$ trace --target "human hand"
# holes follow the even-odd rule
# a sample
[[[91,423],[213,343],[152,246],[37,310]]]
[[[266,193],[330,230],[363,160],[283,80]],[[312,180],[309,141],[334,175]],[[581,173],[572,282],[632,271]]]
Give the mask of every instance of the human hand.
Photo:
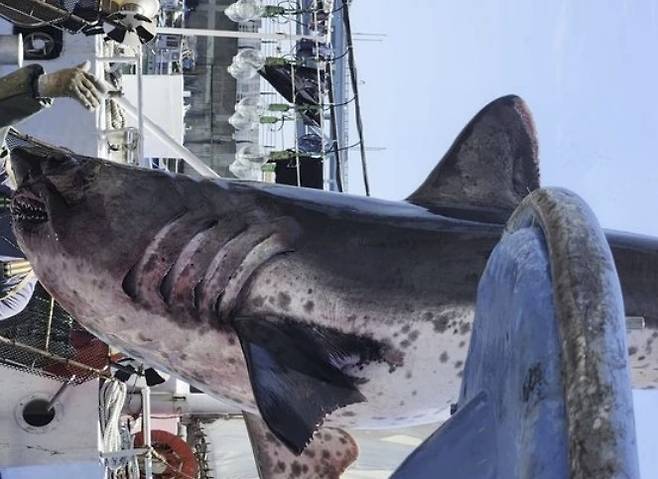
[[[91,73],[89,71],[91,62],[87,61],[86,62],[73,68],[59,70],[50,74],[44,74],[39,77],[38,82],[38,92],[41,97],[47,97],[51,98],[60,97],[67,97],[75,99],[84,107],[89,110],[94,110],[99,107],[101,100],[106,96],[106,89],[102,82]]]

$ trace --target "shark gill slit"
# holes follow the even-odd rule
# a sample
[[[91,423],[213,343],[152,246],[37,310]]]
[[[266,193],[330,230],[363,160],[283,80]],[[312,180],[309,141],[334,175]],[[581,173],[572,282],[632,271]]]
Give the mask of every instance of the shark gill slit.
[[[140,299],[149,304],[157,299],[163,300],[159,289],[162,279],[169,271],[185,245],[202,229],[207,225],[209,219],[197,213],[187,212],[175,217],[164,225],[154,236],[137,261],[129,270],[123,280],[122,285],[124,292],[133,299]]]
[[[231,275],[221,295],[217,298],[216,305],[217,312],[220,323],[225,323],[229,321],[245,290],[260,269],[281,255],[292,253],[292,249],[286,243],[278,232],[272,232],[252,248],[244,258],[239,268]]]
[[[217,253],[225,250],[225,246],[247,229],[243,218],[232,215],[227,215],[216,220],[214,225],[210,226],[190,241],[175,263],[171,275],[172,280],[170,293],[171,297],[170,304],[175,303],[196,319],[200,319],[200,305],[203,281],[213,267],[213,261],[221,260],[222,256]]]
[[[248,231],[249,227],[243,224],[222,245],[215,254],[209,264],[205,272],[198,283],[193,287],[193,302],[195,310],[197,314],[202,314],[204,303],[206,299],[206,290],[216,273],[223,265],[227,256],[229,255],[231,245],[236,243]]]
[[[193,298],[193,305],[194,309],[198,314],[200,307],[200,301],[201,289],[203,286],[203,280],[200,280],[195,286],[192,290]]]
[[[186,211],[173,217],[160,229],[146,246],[138,259],[128,271],[124,277],[122,284],[122,289],[131,299],[136,300],[138,296],[138,273],[140,266],[144,263],[144,259],[148,253],[152,248],[153,243],[157,241],[158,237],[163,234],[186,215]]]
[[[166,304],[170,305],[175,286],[188,261],[184,261],[181,265],[181,261],[190,259],[194,253],[205,246],[209,241],[208,234],[214,230],[218,223],[218,218],[212,218],[207,221],[205,225],[182,247],[176,259],[161,280],[158,288],[161,296]]]
[[[222,246],[213,259],[201,283],[198,287],[198,310],[200,315],[212,321],[215,317],[215,306],[219,292],[224,292],[230,280],[243,265],[248,254],[265,239],[272,234],[272,227],[268,224],[255,224],[245,228]]]

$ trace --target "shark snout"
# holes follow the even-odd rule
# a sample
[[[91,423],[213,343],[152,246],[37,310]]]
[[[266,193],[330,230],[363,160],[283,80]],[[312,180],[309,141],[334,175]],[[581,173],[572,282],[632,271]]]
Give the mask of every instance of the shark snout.
[[[63,212],[62,207],[72,204],[80,195],[80,189],[76,183],[76,176],[78,161],[73,157],[56,150],[43,150],[31,148],[15,148],[11,153],[11,174],[16,190],[13,196],[11,209],[15,225],[34,225],[47,222],[56,211]]]
[[[43,158],[33,154],[22,148],[17,148],[12,151],[11,156],[11,166],[15,184],[18,189],[31,179],[35,179],[42,175],[41,163]]]
[[[34,150],[22,148],[15,148],[11,154],[11,169],[16,187],[19,188],[33,182],[37,181],[48,174],[61,169],[69,162],[74,161],[71,157],[55,152],[44,153]]]

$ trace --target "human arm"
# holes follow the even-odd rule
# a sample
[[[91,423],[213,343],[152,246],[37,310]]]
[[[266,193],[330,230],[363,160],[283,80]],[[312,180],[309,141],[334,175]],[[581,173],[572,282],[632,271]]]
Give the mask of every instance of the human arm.
[[[99,106],[106,93],[106,90],[102,82],[89,71],[90,67],[89,61],[75,67],[59,70],[55,72],[41,75],[38,79],[37,84],[37,90],[40,97],[54,98],[59,97],[68,97],[78,101],[81,105],[89,110],[94,110]]]
[[[51,103],[51,99],[39,97],[37,86],[38,80],[44,73],[43,67],[35,64],[26,66],[0,78],[0,128],[10,126],[26,118],[39,111]]]

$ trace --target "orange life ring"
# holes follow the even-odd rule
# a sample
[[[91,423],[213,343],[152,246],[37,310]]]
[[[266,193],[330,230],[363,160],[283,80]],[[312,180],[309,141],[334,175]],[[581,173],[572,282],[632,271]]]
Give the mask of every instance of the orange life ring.
[[[167,463],[165,470],[153,475],[160,479],[183,479],[196,478],[198,473],[198,464],[195,456],[191,448],[180,437],[163,430],[153,430],[151,433],[151,442],[154,449],[161,455],[162,455]],[[135,437],[135,446],[139,447],[143,446],[143,434],[140,430]],[[157,461],[156,457],[153,461]]]

